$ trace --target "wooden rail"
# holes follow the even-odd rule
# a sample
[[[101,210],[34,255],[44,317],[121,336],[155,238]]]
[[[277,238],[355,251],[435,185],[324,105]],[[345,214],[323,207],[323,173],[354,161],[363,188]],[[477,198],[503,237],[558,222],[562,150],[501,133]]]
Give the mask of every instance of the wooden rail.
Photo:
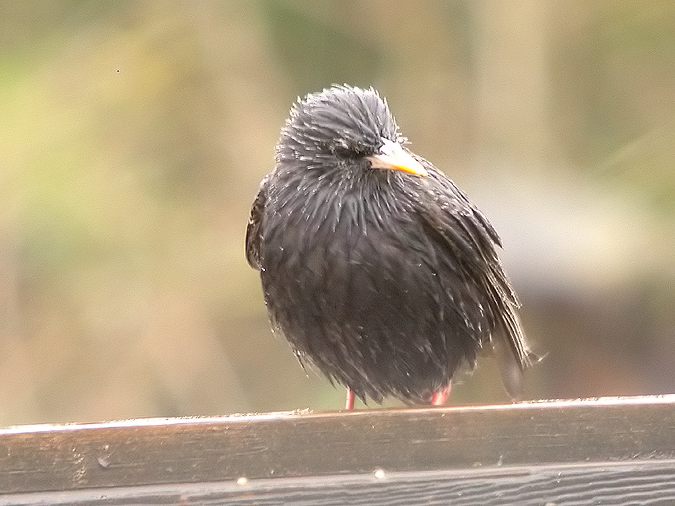
[[[71,504],[352,504],[419,504],[635,504],[653,500],[657,504],[675,504],[675,395],[534,402],[507,405],[421,409],[372,410],[343,413],[293,412],[201,418],[149,419],[87,424],[21,426],[0,429],[0,505]]]

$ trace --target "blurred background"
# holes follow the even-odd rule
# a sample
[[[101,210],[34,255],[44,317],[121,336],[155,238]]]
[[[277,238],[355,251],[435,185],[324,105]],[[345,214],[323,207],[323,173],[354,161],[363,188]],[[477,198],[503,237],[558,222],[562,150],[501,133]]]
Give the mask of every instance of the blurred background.
[[[514,1],[277,1],[203,2],[1,0],[0,15],[0,424],[301,409],[339,409],[345,394],[314,373],[304,374],[283,340],[270,334],[258,278],[244,258],[244,233],[250,206],[262,176],[271,169],[278,132],[295,98],[337,82],[376,87],[387,99],[413,149],[433,162],[464,188],[500,231],[505,246],[503,259],[524,304],[522,316],[533,347],[548,357],[527,375],[527,399],[675,392],[675,4],[669,0],[631,1],[540,0]],[[454,391],[453,403],[506,402],[493,360],[486,356],[472,375],[462,374]]]

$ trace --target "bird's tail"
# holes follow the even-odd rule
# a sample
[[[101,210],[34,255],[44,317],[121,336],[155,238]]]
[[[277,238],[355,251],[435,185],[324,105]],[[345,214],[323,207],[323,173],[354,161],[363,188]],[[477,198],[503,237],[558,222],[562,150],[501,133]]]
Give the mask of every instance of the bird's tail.
[[[493,340],[493,345],[501,376],[504,387],[509,396],[514,400],[518,400],[522,394],[523,388],[523,374],[525,369],[541,361],[544,357],[540,356],[533,352],[528,348],[523,336],[518,343],[520,345],[516,350],[513,344],[513,336],[499,336]]]

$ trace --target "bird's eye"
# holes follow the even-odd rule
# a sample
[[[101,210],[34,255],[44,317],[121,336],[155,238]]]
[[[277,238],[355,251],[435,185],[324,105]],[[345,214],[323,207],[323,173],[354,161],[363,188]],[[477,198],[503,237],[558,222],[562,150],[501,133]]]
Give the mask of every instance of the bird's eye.
[[[333,144],[332,149],[333,153],[338,156],[342,158],[354,158],[359,156],[358,146],[353,145],[348,142],[344,139],[339,139]]]
[[[350,150],[350,145],[348,141],[344,139],[341,138],[337,140],[336,145],[338,150],[345,152]]]

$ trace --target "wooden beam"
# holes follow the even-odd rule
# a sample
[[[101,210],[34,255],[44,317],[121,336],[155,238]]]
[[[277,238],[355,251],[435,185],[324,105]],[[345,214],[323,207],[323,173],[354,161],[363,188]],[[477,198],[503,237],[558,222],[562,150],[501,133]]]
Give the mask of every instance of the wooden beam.
[[[349,492],[365,494],[377,504],[376,495],[391,499],[391,493],[433,494],[456,503],[489,503],[488,498],[524,490],[540,499],[555,497],[554,491],[575,490],[587,495],[595,493],[592,480],[607,494],[624,482],[632,484],[631,492],[668,494],[675,504],[675,395],[562,401],[527,402],[507,405],[421,409],[372,410],[343,413],[313,413],[308,411],[201,418],[150,419],[88,424],[22,426],[0,429],[0,504],[43,504],[46,496],[51,504],[95,503],[95,498],[106,497],[106,504],[125,504],[133,497],[194,498],[213,496],[231,502],[289,498],[321,500]]]

